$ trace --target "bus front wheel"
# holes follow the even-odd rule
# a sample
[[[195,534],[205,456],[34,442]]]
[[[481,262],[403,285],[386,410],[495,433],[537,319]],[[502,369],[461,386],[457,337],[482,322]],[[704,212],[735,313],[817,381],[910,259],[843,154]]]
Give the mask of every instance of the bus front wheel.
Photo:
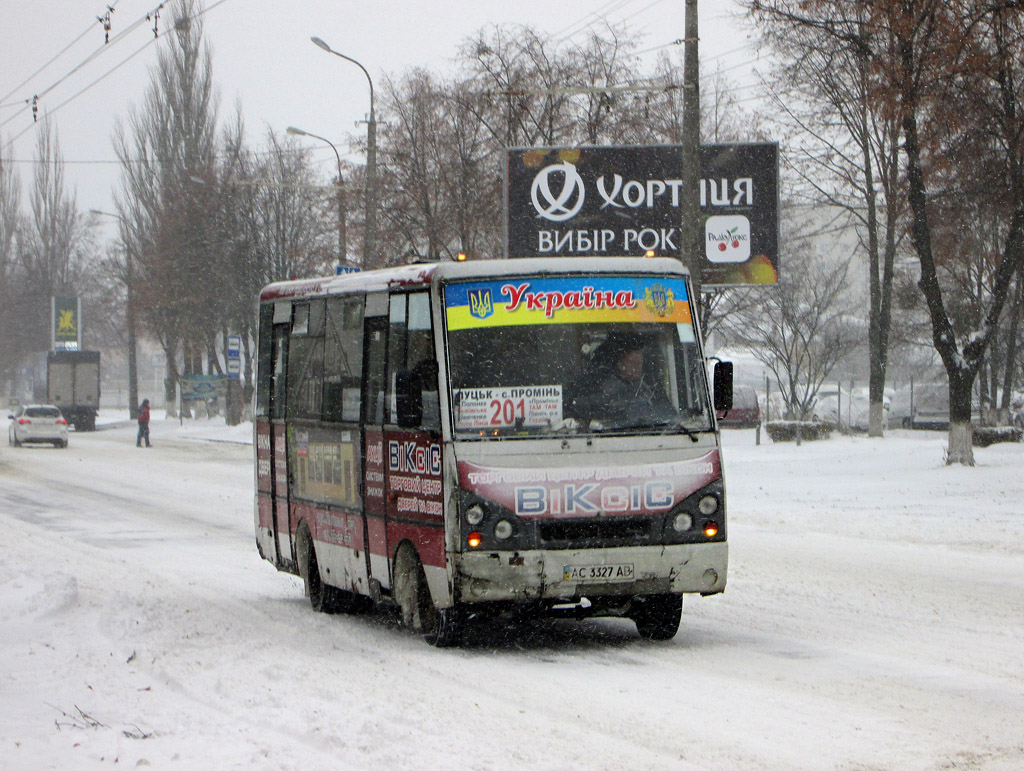
[[[681,594],[667,594],[646,596],[634,598],[632,607],[629,615],[635,622],[639,635],[645,639],[662,641],[672,639],[677,632],[680,625],[683,599]]]
[[[411,545],[406,543],[400,547],[395,559],[394,572],[395,578],[394,597],[400,608],[402,624],[423,637],[430,644],[436,647],[448,647],[456,644],[461,636],[460,616],[456,607],[438,608],[434,605],[421,561]]]

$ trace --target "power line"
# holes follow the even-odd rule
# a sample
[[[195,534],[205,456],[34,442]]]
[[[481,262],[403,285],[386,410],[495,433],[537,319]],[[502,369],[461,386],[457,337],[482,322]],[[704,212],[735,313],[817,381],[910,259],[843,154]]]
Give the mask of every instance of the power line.
[[[47,111],[47,115],[51,115],[96,85],[155,42],[158,38],[158,26],[159,12],[165,4],[161,3],[154,10],[147,13],[127,29],[114,38],[111,44],[115,43],[146,21],[154,21],[154,37],[105,73],[52,109]],[[106,49],[106,45],[92,54],[84,61],[41,93],[46,93],[54,88]],[[29,131],[35,123],[36,102],[37,96],[32,100],[33,122],[7,142],[5,147],[9,147],[19,138]],[[228,0],[218,0],[210,6],[200,10],[187,19],[191,21],[207,13]],[[17,114],[0,123],[0,128],[18,116]]]
[[[315,146],[298,145],[294,150],[269,149],[265,150],[247,150],[248,154],[254,157],[267,157],[277,155],[300,155],[304,154],[315,155],[321,152],[330,152],[329,148],[322,148]],[[123,162],[119,159],[96,159],[74,160],[61,159],[61,163],[65,165],[114,165],[152,163],[164,163],[164,161],[154,158],[144,160],[135,158],[130,158]],[[7,159],[9,163],[23,165],[38,165],[53,162],[33,158],[29,159]],[[214,155],[223,160],[234,156],[233,151],[216,151]],[[337,147],[346,151],[345,155],[353,154],[351,145],[336,142]],[[333,166],[334,162],[333,157],[322,160],[315,159],[311,162],[322,166],[329,161]]]
[[[134,52],[98,78],[74,94],[51,110],[47,111],[47,115],[51,115],[63,107],[83,94],[110,75],[151,45],[156,39],[151,39],[144,44]],[[35,125],[35,120],[14,136],[7,144],[6,147],[10,147],[16,140],[32,129]]]
[[[660,4],[665,0],[653,0],[648,5],[628,16],[623,17],[620,21],[623,22],[627,22],[631,19],[645,12],[656,5]]]
[[[34,78],[48,67],[82,39],[92,30],[94,25],[92,22],[76,37],[67,45],[39,68],[0,99],[0,107],[4,107],[13,106],[21,103],[21,100],[11,105],[4,104],[5,101]],[[112,3],[106,6],[108,10],[106,16],[109,20],[109,13],[113,11],[115,7],[120,0],[113,0]]]
[[[18,101],[32,105],[34,115],[38,104],[38,99],[55,89],[70,77],[108,50],[112,49],[145,22],[150,20],[154,13],[158,13],[163,3],[155,9],[147,13],[124,30],[93,51],[74,67],[45,88],[35,93],[32,97]],[[11,93],[15,91],[42,71],[72,45],[83,37],[87,33],[83,33],[60,53],[45,64]],[[0,124],[0,128],[18,116],[15,115]]]
[[[592,23],[591,19],[597,20],[605,18],[604,14],[609,13],[632,1],[633,0],[609,0],[604,5],[564,27],[549,34],[546,39],[547,42],[553,41],[558,42],[574,35],[586,28]],[[574,29],[579,26],[581,29]]]

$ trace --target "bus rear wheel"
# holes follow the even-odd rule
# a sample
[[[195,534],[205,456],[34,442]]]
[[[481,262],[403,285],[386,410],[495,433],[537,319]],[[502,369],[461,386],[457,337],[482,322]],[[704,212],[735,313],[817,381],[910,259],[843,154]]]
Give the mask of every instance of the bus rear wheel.
[[[632,607],[629,615],[635,622],[639,635],[645,639],[662,641],[672,639],[676,634],[680,625],[683,599],[681,594],[667,594],[646,596],[634,598]]]
[[[456,607],[438,608],[434,605],[421,561],[412,546],[407,543],[400,547],[395,559],[394,573],[395,577],[394,596],[400,608],[402,624],[423,637],[431,645],[438,647],[449,647],[458,643],[462,633],[461,615]]]

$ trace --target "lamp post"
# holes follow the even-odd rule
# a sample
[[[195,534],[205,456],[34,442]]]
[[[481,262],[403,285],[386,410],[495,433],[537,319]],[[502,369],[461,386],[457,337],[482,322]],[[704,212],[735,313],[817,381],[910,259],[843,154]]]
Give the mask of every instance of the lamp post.
[[[367,155],[366,174],[364,248],[363,269],[376,267],[375,255],[376,227],[377,176],[376,171],[376,132],[374,87],[371,76],[363,65],[358,61],[333,49],[321,39],[314,36],[310,40],[322,49],[356,65],[362,70],[368,81],[370,92],[370,110],[367,125]]]
[[[127,306],[126,311],[127,338],[128,350],[127,354],[128,374],[128,399],[129,415],[131,420],[136,420],[138,412],[138,382],[134,298],[133,300],[134,262],[130,249],[121,237],[125,249],[126,271],[125,277]],[[95,209],[90,209],[90,214],[114,218],[127,230],[129,226],[126,220],[119,215]]]
[[[342,165],[340,155],[335,145],[329,139],[290,125],[285,131],[290,135],[310,137],[324,142],[330,146],[336,155],[338,173],[336,187],[336,191],[338,210],[338,238],[339,262],[343,267],[347,267],[346,218],[346,211],[342,172]]]

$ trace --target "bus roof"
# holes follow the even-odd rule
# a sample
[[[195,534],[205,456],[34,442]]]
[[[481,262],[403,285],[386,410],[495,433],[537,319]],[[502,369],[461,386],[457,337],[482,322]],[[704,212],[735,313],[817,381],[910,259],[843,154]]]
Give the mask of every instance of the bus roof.
[[[499,276],[576,273],[582,270],[597,273],[643,273],[689,275],[681,262],[673,258],[615,257],[577,258],[527,258],[415,264],[370,271],[349,273],[333,276],[277,282],[267,285],[260,294],[260,301],[319,296],[323,295],[380,291],[397,288],[429,285],[433,280],[481,278]]]

